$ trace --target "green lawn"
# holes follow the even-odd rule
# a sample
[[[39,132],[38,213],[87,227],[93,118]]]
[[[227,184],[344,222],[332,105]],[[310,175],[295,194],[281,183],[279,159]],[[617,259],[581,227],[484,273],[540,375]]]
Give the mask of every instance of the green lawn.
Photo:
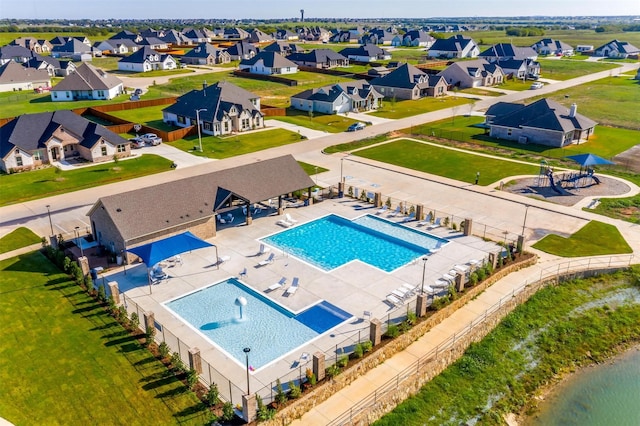
[[[171,145],[194,155],[203,156],[210,158],[221,159],[258,151],[270,148],[299,142],[303,140],[301,136],[297,133],[281,129],[273,129],[262,131],[225,137],[205,136],[202,137],[202,141],[203,153],[198,152],[199,144],[197,135],[188,137],[171,143]]]
[[[581,229],[567,238],[553,234],[547,235],[539,241],[533,245],[534,248],[555,255],[565,257],[574,257],[621,254],[632,253],[633,251],[615,226],[596,221],[591,221]]]
[[[162,111],[170,105],[158,105],[154,106],[120,111],[110,111],[108,114],[119,118],[127,120],[132,123],[147,124],[152,122],[161,121],[163,116]]]
[[[269,119],[274,119],[296,125],[316,130],[332,133],[339,133],[345,131],[349,126],[357,121],[343,116],[335,115],[321,114],[317,113],[310,117],[308,113],[291,108],[287,109],[287,116],[279,116],[269,117]]]
[[[592,62],[565,60],[550,59],[540,58],[541,77],[557,80],[566,80],[584,75],[612,69],[618,67],[618,65],[609,63]]]
[[[390,119],[397,119],[448,108],[472,103],[473,99],[451,96],[435,98],[429,97],[416,100],[399,100],[395,101],[386,99],[381,108],[371,114],[377,116]]]
[[[187,74],[196,72],[192,69],[184,68],[176,68],[178,69],[166,70],[157,70],[145,72],[140,72],[118,71],[112,73],[116,76],[137,77],[151,78],[162,76],[167,76]]]
[[[67,37],[68,36],[86,36],[86,34],[81,31],[60,33],[56,32],[26,32],[21,31],[19,32],[0,32],[0,46],[3,46],[17,38],[24,37],[30,37],[40,39],[50,40],[59,35]],[[105,35],[94,35],[88,36],[92,44],[97,41],[101,41],[109,38],[116,33],[109,33]]]
[[[470,94],[484,96],[490,96],[494,97],[501,96],[502,94],[495,91],[490,91],[479,87],[477,88],[470,88],[462,89],[457,92],[461,93]],[[497,86],[498,89],[502,88],[502,86]]]
[[[0,239],[0,253],[4,253],[35,244],[40,243],[40,238],[30,230],[24,227],[20,227],[1,238]]]
[[[523,81],[519,79],[509,79],[511,80],[506,80],[501,84],[493,87],[497,89],[511,90],[518,91],[530,90],[531,84],[534,83],[530,80]]]
[[[528,165],[484,157],[430,145],[408,140],[399,140],[393,142],[380,145],[355,152],[354,155],[376,160],[419,171],[433,174],[469,183],[475,183],[476,172],[480,172],[480,185],[487,185],[513,175],[537,174],[539,168],[534,165]]]
[[[0,329],[0,383],[0,415],[15,424],[54,424],[77,425],[100,424],[164,424],[203,425],[206,419],[206,410],[195,396],[97,304],[38,252],[34,252],[0,262],[0,320],[3,325]]]
[[[96,57],[92,58],[91,64],[106,71],[116,71],[118,68],[118,63],[121,58],[117,57],[109,57],[105,56],[103,57]]]
[[[21,173],[6,175],[0,175],[0,185],[2,189],[0,193],[0,206],[8,205],[74,191],[152,174],[170,170],[171,161],[159,156],[147,154],[137,158],[126,160],[120,160],[116,166],[113,162],[103,163],[93,166],[67,171],[61,171],[53,167]]]
[[[323,173],[329,170],[325,168],[307,163],[299,161],[298,163],[309,176],[313,176],[316,174]]]

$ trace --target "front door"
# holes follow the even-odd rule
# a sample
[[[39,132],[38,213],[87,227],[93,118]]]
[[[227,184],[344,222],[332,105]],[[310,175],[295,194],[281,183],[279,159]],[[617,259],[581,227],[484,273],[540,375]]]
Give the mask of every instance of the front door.
[[[58,160],[59,152],[59,148],[57,147],[52,147],[50,150],[51,157],[51,161],[56,161]]]

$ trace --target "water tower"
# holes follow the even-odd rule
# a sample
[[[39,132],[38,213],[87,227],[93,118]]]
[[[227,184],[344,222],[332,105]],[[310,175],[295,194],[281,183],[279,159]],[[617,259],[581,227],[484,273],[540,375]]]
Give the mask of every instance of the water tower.
[[[304,9],[302,9],[300,10],[301,16],[301,17],[300,21],[303,22],[304,22]]]

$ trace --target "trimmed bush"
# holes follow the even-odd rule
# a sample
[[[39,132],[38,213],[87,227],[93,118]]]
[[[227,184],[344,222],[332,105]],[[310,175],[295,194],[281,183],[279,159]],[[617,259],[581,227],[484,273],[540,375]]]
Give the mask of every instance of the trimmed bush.
[[[218,386],[214,383],[212,383],[208,391],[206,396],[206,400],[207,404],[211,407],[214,406],[220,402]],[[260,401],[260,404],[262,401],[260,397],[256,398]]]
[[[159,348],[158,348],[160,356],[164,359],[169,356],[170,352],[170,349],[166,342],[162,342],[159,346]],[[132,315],[132,322],[133,320],[133,313]],[[216,385],[214,384],[213,384],[212,387]]]
[[[353,351],[354,358],[358,359],[363,357],[364,353],[364,349],[362,345],[362,344],[359,343],[355,345],[354,352]]]
[[[287,396],[283,389],[283,388],[279,379],[277,379],[276,386],[276,391],[275,400],[278,404],[282,404],[287,401]]]
[[[288,382],[288,386],[290,390],[289,395],[291,399],[296,399],[300,397],[302,392],[300,387],[296,385],[293,381]]]
[[[225,402],[223,406],[222,420],[226,421],[231,421],[235,416],[233,405],[231,402]]]
[[[389,325],[386,332],[385,333],[386,336],[390,338],[394,338],[398,336],[400,333],[400,331],[397,325],[393,324],[389,324]]]

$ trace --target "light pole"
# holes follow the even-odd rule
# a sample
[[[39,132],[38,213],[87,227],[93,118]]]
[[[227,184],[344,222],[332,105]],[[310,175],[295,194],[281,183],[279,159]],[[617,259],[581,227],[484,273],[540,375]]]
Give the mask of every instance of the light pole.
[[[79,226],[76,226],[75,228],[76,240],[76,244],[80,249],[81,253],[81,257],[84,257],[82,245],[79,240]]]
[[[526,225],[527,216],[530,205],[525,205],[526,208],[524,218],[522,231],[521,235],[524,236],[525,229]]]
[[[246,367],[247,387],[247,395],[250,395],[250,384],[249,365],[248,356],[251,349],[249,347],[245,347],[243,350],[244,354],[245,352],[246,363]]]
[[[315,166],[315,183],[317,187],[318,181],[318,166]]]
[[[50,210],[50,205],[46,205],[47,211],[48,211],[48,215],[50,226],[51,234],[49,235],[53,236],[54,234],[52,222]]]
[[[423,262],[423,270],[421,288],[421,295],[425,294],[424,293],[424,286],[426,269],[426,265],[428,258],[429,257],[425,256],[422,258]]]
[[[203,152],[202,144],[201,129],[199,114],[202,111],[207,111],[206,107],[201,109],[197,109],[196,112],[196,117],[198,134],[199,146],[199,152]]]
[[[343,167],[344,157],[341,158],[340,171],[340,183],[344,182],[343,181]]]

